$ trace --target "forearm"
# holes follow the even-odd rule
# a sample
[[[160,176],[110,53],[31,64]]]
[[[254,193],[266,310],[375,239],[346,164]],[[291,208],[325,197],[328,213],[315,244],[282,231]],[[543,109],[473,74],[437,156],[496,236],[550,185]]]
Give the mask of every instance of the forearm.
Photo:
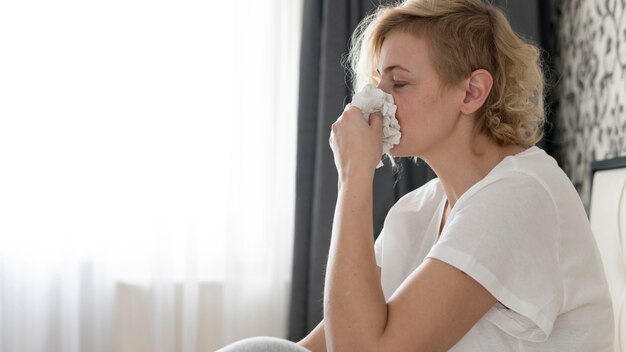
[[[324,307],[326,342],[329,350],[362,350],[373,347],[385,328],[387,316],[387,309],[378,274],[373,247],[372,194],[372,177],[351,178],[349,183],[340,184],[334,218],[332,236],[325,283]]]

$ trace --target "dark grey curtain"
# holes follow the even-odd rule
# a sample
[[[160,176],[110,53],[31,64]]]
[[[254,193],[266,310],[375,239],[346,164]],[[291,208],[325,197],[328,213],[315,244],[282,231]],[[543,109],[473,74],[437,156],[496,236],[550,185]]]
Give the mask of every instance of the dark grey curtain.
[[[289,334],[288,338],[293,341],[299,340],[318,324],[322,317],[324,274],[330,241],[332,222],[337,190],[337,175],[328,141],[331,125],[341,113],[345,104],[350,101],[350,90],[347,76],[341,64],[342,58],[347,52],[350,36],[362,18],[382,2],[371,0],[304,0],[303,26],[300,71],[298,122],[295,229]],[[386,166],[377,170],[374,181],[374,232],[376,237],[382,228],[386,214],[395,201],[408,192],[420,186],[436,176],[422,160],[416,164],[409,159],[399,160],[398,170],[393,171],[387,159]],[[517,31],[529,33],[531,38],[538,38],[540,29],[537,21],[539,0],[509,0],[503,7],[515,5],[512,22]]]

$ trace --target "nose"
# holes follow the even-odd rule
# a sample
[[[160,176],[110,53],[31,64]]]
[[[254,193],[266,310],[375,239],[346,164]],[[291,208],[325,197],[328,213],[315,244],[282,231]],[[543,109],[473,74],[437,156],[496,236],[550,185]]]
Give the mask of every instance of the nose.
[[[386,89],[386,85],[385,85],[383,80],[381,80],[377,86],[378,89],[380,89],[386,93],[390,94],[388,90]]]

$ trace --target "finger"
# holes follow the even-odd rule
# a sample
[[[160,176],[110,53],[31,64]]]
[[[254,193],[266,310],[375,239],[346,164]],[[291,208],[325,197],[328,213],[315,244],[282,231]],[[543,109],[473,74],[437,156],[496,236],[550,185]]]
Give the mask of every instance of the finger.
[[[342,115],[350,115],[355,114],[353,115],[363,116],[363,112],[357,107],[350,104],[347,104]]]
[[[383,119],[382,115],[378,112],[373,113],[369,115],[369,120],[368,122],[371,127],[377,129],[381,129],[382,131],[383,123]]]

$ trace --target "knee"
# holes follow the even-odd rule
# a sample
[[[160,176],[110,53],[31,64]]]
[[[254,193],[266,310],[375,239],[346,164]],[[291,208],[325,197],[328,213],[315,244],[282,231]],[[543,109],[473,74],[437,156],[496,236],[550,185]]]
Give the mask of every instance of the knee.
[[[224,347],[216,352],[291,352],[309,352],[309,350],[293,342],[275,337],[253,337],[238,341],[234,343]]]

